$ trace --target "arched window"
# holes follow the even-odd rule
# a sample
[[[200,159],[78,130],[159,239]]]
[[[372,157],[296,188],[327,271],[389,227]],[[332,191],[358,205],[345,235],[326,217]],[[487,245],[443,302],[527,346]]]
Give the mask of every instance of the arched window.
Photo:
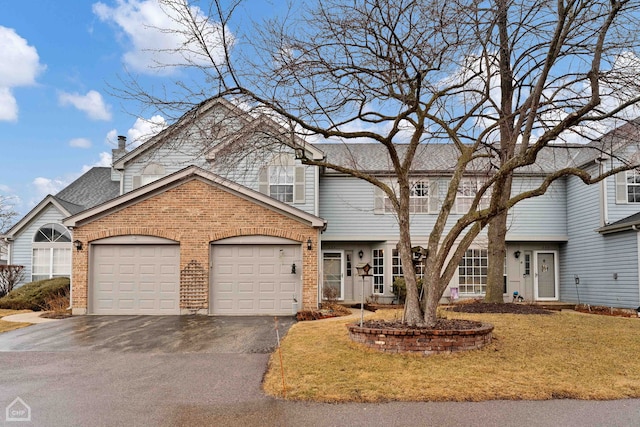
[[[155,163],[151,163],[143,169],[141,181],[141,185],[145,185],[157,180],[165,176],[165,166]]]
[[[51,223],[43,226],[36,232],[33,241],[32,277],[32,281],[42,280],[57,277],[69,277],[71,270],[71,236],[68,230],[60,224]]]

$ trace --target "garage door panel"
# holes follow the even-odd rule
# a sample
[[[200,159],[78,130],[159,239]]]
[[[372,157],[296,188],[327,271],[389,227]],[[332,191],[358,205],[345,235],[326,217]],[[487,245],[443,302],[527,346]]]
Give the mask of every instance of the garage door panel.
[[[238,250],[237,255],[239,257],[249,258],[253,258],[254,256],[254,251],[252,246],[248,246],[244,247],[240,247]]]
[[[210,313],[220,315],[289,315],[293,313],[293,299],[300,287],[301,267],[300,245],[275,245],[261,244],[213,245],[212,247],[212,271],[210,289]],[[297,269],[296,273],[292,275],[292,266],[295,262]]]
[[[92,251],[92,282],[90,286],[90,312],[96,314],[179,314],[179,245],[94,245]]]

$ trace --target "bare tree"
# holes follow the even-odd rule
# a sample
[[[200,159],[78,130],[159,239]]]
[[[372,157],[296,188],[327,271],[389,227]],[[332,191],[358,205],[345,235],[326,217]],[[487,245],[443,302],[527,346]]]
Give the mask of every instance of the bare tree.
[[[18,214],[14,209],[12,203],[12,198],[6,196],[0,195],[0,235],[8,229],[13,223]],[[0,258],[5,255],[6,255],[7,251],[6,243],[0,239]]]
[[[23,279],[24,275],[24,266],[18,265],[0,265],[0,298],[6,295],[14,289],[15,285]]]
[[[0,195],[0,234],[8,229],[13,223],[18,214],[14,209],[11,197]]]
[[[635,165],[627,163],[594,177],[576,165],[561,164],[534,188],[511,195],[512,174],[533,169],[539,157],[551,150],[549,146],[573,134],[588,135],[595,124],[609,122],[640,101],[634,60],[637,51],[638,1],[562,0],[555,2],[536,0],[451,1],[433,0],[326,0],[310,6],[303,2],[286,16],[253,27],[250,39],[233,22],[240,2],[212,1],[205,13],[185,0],[160,0],[168,14],[174,18],[188,43],[189,55],[183,55],[184,64],[202,74],[191,84],[176,82],[179,97],[170,100],[166,91],[157,96],[134,81],[122,93],[159,109],[193,107],[192,114],[197,114],[200,102],[210,98],[226,98],[242,104],[245,111],[254,108],[288,125],[289,131],[302,139],[328,139],[346,142],[368,141],[385,147],[393,173],[393,183],[358,167],[358,158],[349,165],[332,163],[329,159],[303,159],[306,164],[329,168],[366,181],[383,190],[396,214],[400,232],[399,253],[403,265],[411,265],[410,196],[414,164],[421,145],[446,142],[456,150],[457,158],[428,242],[424,284],[426,299],[419,302],[414,269],[404,269],[407,292],[406,317],[410,324],[435,325],[437,304],[455,273],[460,259],[483,228],[496,219],[488,239],[504,242],[506,212],[520,201],[544,194],[555,180],[572,175],[589,185]],[[454,215],[455,199],[466,176],[485,173],[466,214]],[[217,45],[212,47],[210,31],[214,27],[220,32]],[[216,55],[222,45],[224,56]],[[200,59],[210,58],[206,66]]]

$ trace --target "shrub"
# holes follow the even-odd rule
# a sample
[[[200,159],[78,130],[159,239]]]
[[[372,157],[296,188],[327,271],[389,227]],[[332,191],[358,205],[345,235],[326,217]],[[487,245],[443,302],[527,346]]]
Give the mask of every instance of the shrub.
[[[15,285],[24,278],[24,266],[18,265],[0,265],[0,298],[3,297],[13,290]]]
[[[398,276],[393,283],[392,290],[397,299],[400,304],[404,304],[406,297],[406,284],[404,278]],[[422,279],[417,279],[418,294],[420,295],[422,287]]]
[[[0,299],[0,309],[11,309],[18,310],[27,309],[36,311],[40,311],[46,307],[47,301],[60,295],[68,295],[70,284],[69,278],[57,278],[33,282],[24,285],[12,291],[8,294]]]

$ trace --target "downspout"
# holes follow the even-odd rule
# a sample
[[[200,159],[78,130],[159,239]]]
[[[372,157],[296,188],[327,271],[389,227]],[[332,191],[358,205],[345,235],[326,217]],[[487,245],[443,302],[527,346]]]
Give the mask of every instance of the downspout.
[[[601,216],[602,226],[609,224],[608,209],[608,204],[607,181],[607,177],[600,182],[601,192],[600,194],[601,198]],[[599,166],[599,174],[602,175],[605,173],[605,165],[606,159],[597,159]]]
[[[119,171],[120,175],[120,195],[123,195],[124,193],[124,170],[121,170]]]
[[[632,224],[631,229],[637,233],[637,249],[636,251],[637,255],[637,262],[638,284],[639,293],[638,302],[640,308],[640,252],[638,248],[640,248],[640,233],[638,233],[640,230],[637,226],[638,225],[633,225]]]
[[[69,280],[70,280],[69,301],[69,307],[67,307],[67,310],[72,310],[73,304],[73,253],[72,255],[72,261],[71,272]],[[71,233],[71,240],[73,243],[73,227],[68,227]],[[71,250],[74,251],[73,244]]]

